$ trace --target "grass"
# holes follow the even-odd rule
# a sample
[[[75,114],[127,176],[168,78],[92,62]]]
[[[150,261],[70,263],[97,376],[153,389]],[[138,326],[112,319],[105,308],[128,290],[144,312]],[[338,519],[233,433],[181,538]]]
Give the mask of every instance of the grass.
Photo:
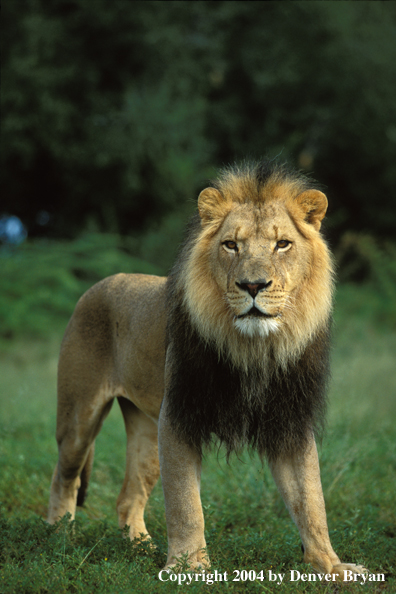
[[[156,485],[146,512],[147,524],[157,546],[154,552],[143,543],[136,545],[123,538],[117,524],[115,502],[122,483],[125,461],[125,440],[122,417],[115,404],[97,440],[95,463],[86,507],[79,510],[74,524],[64,519],[56,530],[44,522],[52,473],[57,454],[54,436],[56,408],[56,367],[61,335],[56,334],[50,338],[32,341],[21,337],[9,343],[0,359],[1,392],[0,399],[0,593],[89,593],[174,592],[200,592],[207,587],[200,583],[178,586],[158,581],[158,573],[166,559],[166,529],[161,484]],[[320,451],[322,478],[332,544],[344,561],[364,563],[373,573],[385,573],[386,582],[346,586],[342,591],[396,592],[396,513],[394,504],[396,459],[396,403],[395,332],[379,325],[374,317],[359,308],[365,297],[364,290],[343,287],[337,299],[333,372],[327,433]],[[209,454],[203,463],[202,498],[205,511],[207,540],[214,570],[228,573],[228,581],[210,584],[211,592],[314,592],[338,592],[338,586],[313,582],[286,582],[291,569],[312,574],[310,567],[303,564],[298,534],[277,492],[268,468],[247,453],[227,465],[222,455]],[[265,581],[233,582],[234,570],[264,570]],[[279,586],[267,580],[267,571],[286,574],[285,582]]]

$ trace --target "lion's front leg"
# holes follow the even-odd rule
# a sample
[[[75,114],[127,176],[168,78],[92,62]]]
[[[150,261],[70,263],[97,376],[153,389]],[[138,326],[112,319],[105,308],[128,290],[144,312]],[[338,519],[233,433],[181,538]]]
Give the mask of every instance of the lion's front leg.
[[[165,568],[172,568],[177,564],[176,560],[182,558],[187,561],[191,569],[209,566],[209,561],[205,551],[206,545],[204,534],[204,521],[200,495],[201,457],[187,445],[179,440],[172,430],[166,414],[166,405],[164,401],[159,420],[159,453],[161,477],[164,494],[168,537],[168,556]]]
[[[320,573],[335,574],[337,580],[344,581],[344,571],[348,570],[354,573],[363,573],[368,571],[364,567],[353,564],[343,564],[334,551],[329,538],[325,508],[320,476],[318,456],[314,437],[312,436],[304,452],[288,456],[279,457],[276,461],[270,464],[273,476],[286,505],[293,519],[299,530],[304,549],[304,562],[311,563],[314,569]]]

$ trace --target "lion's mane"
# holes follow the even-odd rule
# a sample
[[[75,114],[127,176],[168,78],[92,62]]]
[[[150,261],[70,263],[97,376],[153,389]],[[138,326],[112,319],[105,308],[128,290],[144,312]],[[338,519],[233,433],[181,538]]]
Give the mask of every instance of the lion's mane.
[[[225,446],[228,455],[246,446],[251,446],[270,459],[302,449],[310,432],[322,433],[326,407],[326,388],[329,375],[329,340],[331,321],[332,262],[325,243],[319,234],[312,239],[313,252],[310,278],[302,280],[300,303],[296,303],[283,332],[271,334],[265,338],[240,335],[219,316],[217,320],[212,316],[211,323],[217,326],[212,333],[207,321],[202,325],[188,294],[193,271],[191,263],[199,262],[201,269],[196,271],[196,278],[201,279],[201,286],[195,292],[199,310],[201,300],[206,300],[201,312],[211,304],[216,313],[216,292],[213,288],[214,281],[208,269],[203,275],[201,255],[211,239],[208,231],[203,230],[197,213],[188,224],[185,240],[169,277],[167,287],[167,306],[168,310],[167,343],[171,345],[172,357],[171,373],[167,380],[167,413],[176,434],[199,452],[216,438]],[[311,180],[283,165],[266,161],[226,169],[215,184],[224,194],[235,194],[240,201],[242,187],[243,199],[258,202],[264,188],[273,190],[280,185],[293,195],[313,187]]]

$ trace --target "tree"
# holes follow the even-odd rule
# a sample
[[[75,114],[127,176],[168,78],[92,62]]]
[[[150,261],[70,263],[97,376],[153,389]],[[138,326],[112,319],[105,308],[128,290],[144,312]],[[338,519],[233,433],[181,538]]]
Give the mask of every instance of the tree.
[[[19,216],[28,227],[30,235],[47,233],[71,237],[88,226],[125,233],[143,228],[167,213],[184,212],[217,166],[248,156],[281,155],[312,173],[327,186],[331,204],[330,231],[335,235],[347,228],[368,229],[379,235],[391,233],[396,223],[394,204],[396,146],[395,107],[396,22],[394,2],[206,2],[154,1],[146,2],[71,0],[27,0],[23,4],[7,2],[3,9],[2,167],[4,211]],[[39,225],[48,218],[49,225]]]

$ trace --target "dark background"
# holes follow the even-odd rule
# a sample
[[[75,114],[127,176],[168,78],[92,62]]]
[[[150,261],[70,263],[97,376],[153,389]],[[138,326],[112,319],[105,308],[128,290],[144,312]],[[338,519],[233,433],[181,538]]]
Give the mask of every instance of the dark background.
[[[183,215],[218,167],[242,158],[281,155],[321,181],[331,201],[326,233],[335,244],[346,230],[366,231],[381,240],[394,238],[396,227],[396,2],[173,2],[106,0],[28,0],[3,3],[2,10],[2,186],[1,213],[17,215],[27,227],[29,237],[42,236],[73,238],[86,229],[124,234],[143,232],[164,216]]]

